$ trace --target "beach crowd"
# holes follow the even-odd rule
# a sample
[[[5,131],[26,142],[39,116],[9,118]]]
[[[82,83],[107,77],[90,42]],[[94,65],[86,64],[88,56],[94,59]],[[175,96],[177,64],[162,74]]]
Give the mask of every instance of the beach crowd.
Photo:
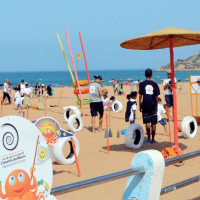
[[[3,99],[1,100],[1,104],[5,104],[7,100],[9,105],[10,104],[12,103],[12,99],[14,99],[15,103],[15,105],[14,109],[21,109],[32,108],[31,98],[32,96],[36,96],[37,98],[37,109],[42,110],[44,109],[44,89],[46,89],[49,96],[52,96],[53,94],[53,85],[48,85],[47,87],[43,84],[39,83],[41,84],[35,83],[37,84],[33,87],[29,86],[29,84],[22,79],[20,84],[16,84],[14,88],[12,89],[15,91],[15,95],[11,94],[11,84],[9,83],[9,79],[6,79],[3,88]]]
[[[160,93],[160,89],[157,83],[152,79],[153,73],[151,69],[146,69],[144,74],[147,80],[143,81],[138,80],[136,87],[134,89],[134,84],[131,80],[130,89],[130,93],[126,96],[128,101],[127,102],[125,116],[125,121],[131,124],[136,122],[137,118],[137,114],[138,110],[142,113],[143,123],[146,126],[147,140],[144,142],[150,144],[156,143],[155,137],[156,129],[156,124],[159,123],[163,126],[165,131],[165,135],[169,135],[167,128],[167,123],[162,117],[162,113],[167,114],[165,115],[173,121],[173,117],[169,113],[169,108],[172,107],[173,109],[173,98],[171,78],[171,71],[168,71],[166,79],[163,80],[163,88],[162,88],[165,92],[165,105],[162,104],[162,99],[159,97]],[[115,77],[112,82],[113,91],[114,95],[108,98],[108,90],[101,85],[102,77],[99,75],[94,76],[95,81],[89,85],[90,107],[92,127],[93,133],[97,132],[96,131],[95,126],[95,118],[99,115],[99,131],[103,131],[102,125],[103,119],[104,111],[109,109],[112,110],[118,110],[118,105],[116,102],[116,95],[125,95],[123,89],[123,85],[118,82]],[[181,85],[179,80],[178,85],[179,92],[181,92]],[[174,77],[175,86],[177,89],[177,81]],[[136,102],[138,94],[139,96],[139,102]],[[111,106],[110,102],[111,100]]]

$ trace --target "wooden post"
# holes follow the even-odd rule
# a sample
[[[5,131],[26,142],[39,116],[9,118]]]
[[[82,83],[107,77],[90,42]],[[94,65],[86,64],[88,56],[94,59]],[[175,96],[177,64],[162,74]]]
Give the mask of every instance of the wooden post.
[[[196,116],[198,116],[198,94],[196,92]]]
[[[191,107],[192,117],[193,115],[193,104],[192,93],[191,95]]]
[[[28,118],[28,106],[27,108],[27,120]]]
[[[106,123],[107,137],[107,143],[108,155],[109,153],[109,138],[108,125],[107,112],[106,115]]]
[[[77,156],[75,147],[73,137],[71,137],[72,146],[75,158],[78,172],[78,176],[81,177],[81,174],[79,165]]]

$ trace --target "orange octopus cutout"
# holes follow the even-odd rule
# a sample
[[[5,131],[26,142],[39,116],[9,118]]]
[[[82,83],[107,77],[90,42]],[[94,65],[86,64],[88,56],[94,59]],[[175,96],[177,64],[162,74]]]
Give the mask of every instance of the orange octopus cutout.
[[[38,185],[35,177],[33,174],[33,183],[31,186],[31,179],[27,173],[27,172],[21,169],[17,169],[10,173],[6,180],[5,187],[6,194],[3,194],[2,191],[2,185],[0,185],[0,196],[2,199],[11,200],[38,200],[42,199],[45,200],[45,198],[43,194],[43,192],[39,192],[39,193],[40,194],[36,195],[38,187]],[[31,169],[31,174],[34,169],[35,172],[35,168],[33,166]]]
[[[49,129],[45,129],[42,134],[45,138],[46,139],[46,143],[49,144],[56,144],[55,135],[56,137],[55,131],[54,133],[51,129],[47,128]]]

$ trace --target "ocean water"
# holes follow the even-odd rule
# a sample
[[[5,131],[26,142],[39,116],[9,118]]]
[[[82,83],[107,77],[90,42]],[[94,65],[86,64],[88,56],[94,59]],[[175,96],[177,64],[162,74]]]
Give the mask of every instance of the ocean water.
[[[69,71],[45,71],[41,72],[0,72],[0,84],[3,84],[8,77],[10,83],[11,83],[19,84],[22,78],[23,80],[24,78],[25,82],[35,81],[30,85],[34,85],[37,83],[42,83],[47,85],[49,84],[53,84],[56,86],[54,87],[59,87],[60,84],[65,86],[72,85],[72,79],[70,75]],[[127,78],[132,78],[135,82],[139,79],[141,80],[145,80],[144,71],[146,70],[113,70],[91,71],[93,70],[89,71],[91,81],[92,80],[94,80],[93,76],[96,75],[101,75],[102,77],[106,82],[101,84],[105,85],[112,84],[107,81],[109,81],[114,78],[120,79],[118,78],[124,79],[125,82]],[[200,75],[200,72],[175,72],[175,77],[181,79],[182,83],[187,81],[184,79],[190,78],[190,75]],[[167,76],[166,72],[153,72],[153,77],[152,77],[157,83],[161,83],[163,82],[159,79],[163,79],[167,77]],[[79,80],[83,80],[88,78],[87,77],[86,71],[77,71]],[[74,76],[75,78],[75,75],[73,71]]]

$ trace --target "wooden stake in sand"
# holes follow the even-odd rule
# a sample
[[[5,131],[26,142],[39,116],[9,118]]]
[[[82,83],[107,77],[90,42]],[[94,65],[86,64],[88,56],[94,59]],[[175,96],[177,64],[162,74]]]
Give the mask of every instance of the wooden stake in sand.
[[[62,89],[60,96],[58,106],[59,108],[61,98],[62,96],[63,91]]]
[[[192,93],[191,95],[191,105],[192,117],[193,115],[193,104]]]
[[[71,137],[72,146],[75,157],[77,168],[78,172],[78,176],[81,177],[81,174],[79,165],[77,156],[75,147],[73,137]]]
[[[198,116],[198,94],[196,92],[196,116]]]
[[[170,122],[169,111],[169,107],[167,105],[167,111],[168,117],[169,131],[170,141],[171,143],[171,133]]]
[[[28,106],[27,108],[27,120],[28,118]]]
[[[45,99],[45,118],[46,116],[46,97]]]
[[[109,153],[109,138],[108,125],[107,112],[106,115],[106,123],[107,137],[107,143],[108,155]]]

